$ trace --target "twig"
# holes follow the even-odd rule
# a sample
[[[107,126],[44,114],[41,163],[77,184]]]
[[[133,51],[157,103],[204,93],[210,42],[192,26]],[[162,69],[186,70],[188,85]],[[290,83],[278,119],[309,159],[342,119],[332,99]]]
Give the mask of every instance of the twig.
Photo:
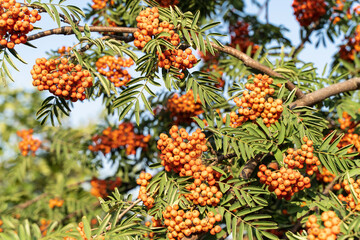
[[[117,221],[121,220],[122,217],[128,212],[137,204],[142,201],[140,200],[142,199],[138,199],[135,201],[127,208],[119,215]]]
[[[305,38],[303,38],[301,42],[296,48],[294,52],[293,56],[297,56],[295,55],[304,47],[305,43],[309,41],[310,39],[310,37],[313,32],[316,28],[318,26],[319,22],[315,23],[311,28],[312,29],[307,30]]]
[[[48,195],[48,193],[44,193],[40,195],[33,199],[27,201],[21,204],[16,205],[12,208],[15,208],[24,209],[28,207],[34,203],[42,199]]]

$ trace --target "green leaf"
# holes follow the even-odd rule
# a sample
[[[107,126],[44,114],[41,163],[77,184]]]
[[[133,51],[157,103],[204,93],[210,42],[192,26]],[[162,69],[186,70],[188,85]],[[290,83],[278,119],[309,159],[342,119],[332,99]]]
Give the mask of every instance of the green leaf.
[[[84,232],[87,238],[90,239],[91,239],[91,228],[89,222],[86,217],[87,216],[83,216],[82,219],[83,224],[84,228]]]

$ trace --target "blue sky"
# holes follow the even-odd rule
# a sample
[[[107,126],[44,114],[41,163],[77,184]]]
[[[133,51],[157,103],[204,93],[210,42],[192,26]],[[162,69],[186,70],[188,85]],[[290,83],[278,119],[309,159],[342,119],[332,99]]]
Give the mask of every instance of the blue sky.
[[[35,49],[24,46],[16,46],[16,49],[27,63],[27,66],[17,61],[17,67],[22,70],[19,73],[14,70],[11,71],[16,82],[7,81],[10,88],[22,88],[28,90],[34,89],[31,83],[32,82],[30,72],[36,58],[46,56],[45,51],[54,50],[62,46],[71,46],[76,42],[76,38],[72,36],[55,35],[43,38],[30,42],[38,48]],[[293,11],[291,6],[292,0],[271,0],[269,6],[269,18],[270,22],[276,25],[282,24],[290,30],[285,36],[293,41],[294,47],[300,43],[299,32],[299,25],[294,16]],[[77,101],[73,109],[69,120],[72,125],[84,125],[88,123],[98,123],[103,108],[100,100],[90,102],[86,100],[82,103]],[[307,42],[305,50],[300,53],[300,58],[307,62],[314,62],[320,73],[327,62],[330,63],[332,55],[337,51],[337,46],[343,39],[339,38],[336,44],[328,44],[327,49],[322,46],[316,48]],[[42,14],[43,19],[35,24],[40,27],[44,30],[58,27],[52,19]],[[91,0],[82,1],[76,0],[69,0],[65,3],[79,6],[81,8],[85,7]],[[247,11],[255,14],[258,13],[258,8],[251,4],[251,0],[246,0]],[[262,11],[261,18],[264,19],[265,11]],[[44,97],[48,95],[44,93]],[[314,35],[312,38],[315,41]]]

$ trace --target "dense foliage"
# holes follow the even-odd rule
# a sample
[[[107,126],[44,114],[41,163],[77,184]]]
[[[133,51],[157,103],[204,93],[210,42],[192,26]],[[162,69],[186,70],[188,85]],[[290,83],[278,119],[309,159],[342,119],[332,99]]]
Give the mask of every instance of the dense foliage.
[[[18,81],[11,76],[12,70],[20,71],[25,63],[17,49],[18,45],[36,46],[36,39],[58,34],[74,35],[78,41],[73,45],[49,49],[47,56],[38,56],[30,72],[22,72],[33,91],[15,90],[4,87],[0,92],[0,239],[61,239],[66,240],[89,239],[251,239],[360,239],[360,137],[359,133],[360,113],[359,93],[360,83],[360,4],[355,0],[301,0],[287,1],[301,29],[300,45],[296,46],[286,36],[287,28],[270,23],[268,15],[270,0],[222,0],[216,1],[194,0],[92,0],[86,9],[67,4],[67,0],[51,1],[32,1],[0,0],[1,67],[0,76],[5,85],[8,80]],[[333,59],[323,59],[332,67],[323,70],[321,76],[312,62],[305,62],[298,57],[303,48],[312,43],[309,38],[316,39],[314,46],[325,45],[339,39],[343,41]],[[105,115],[101,122],[75,128],[67,121],[72,112],[78,111],[73,102],[92,102],[101,98]],[[40,29],[46,14],[59,26],[54,29]],[[260,10],[256,16],[245,11],[250,3]],[[110,163],[108,178],[99,173]]]

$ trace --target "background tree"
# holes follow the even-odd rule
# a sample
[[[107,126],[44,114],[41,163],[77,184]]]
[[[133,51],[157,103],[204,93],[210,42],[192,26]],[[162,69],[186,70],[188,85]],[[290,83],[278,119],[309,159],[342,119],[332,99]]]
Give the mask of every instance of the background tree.
[[[16,50],[19,45],[36,46],[36,40],[54,35],[74,35],[78,41],[72,46],[61,46],[54,50],[49,49],[48,56],[38,56],[31,71],[23,74],[34,87],[34,92],[4,88],[0,93],[0,157],[1,187],[0,202],[0,239],[284,239],[359,239],[360,210],[359,129],[359,90],[360,4],[350,0],[294,0],[292,8],[301,28],[301,42],[296,47],[286,36],[287,28],[270,23],[268,10],[271,1],[250,1],[259,8],[259,15],[246,13],[245,7],[249,2],[234,0],[219,1],[169,0],[144,1],[94,0],[83,10],[63,0],[56,2],[0,0],[1,67],[0,74],[3,82],[14,80],[9,69],[20,70],[24,61]],[[299,55],[314,34],[316,46],[344,39],[337,54],[327,61],[331,67],[320,75],[313,63],[303,61]],[[77,109],[72,103],[84,101],[93,102],[100,98],[106,113],[102,122],[74,128],[66,119]],[[49,15],[59,28],[39,30],[43,16]],[[104,164],[111,164],[111,176],[105,178],[101,173]]]

